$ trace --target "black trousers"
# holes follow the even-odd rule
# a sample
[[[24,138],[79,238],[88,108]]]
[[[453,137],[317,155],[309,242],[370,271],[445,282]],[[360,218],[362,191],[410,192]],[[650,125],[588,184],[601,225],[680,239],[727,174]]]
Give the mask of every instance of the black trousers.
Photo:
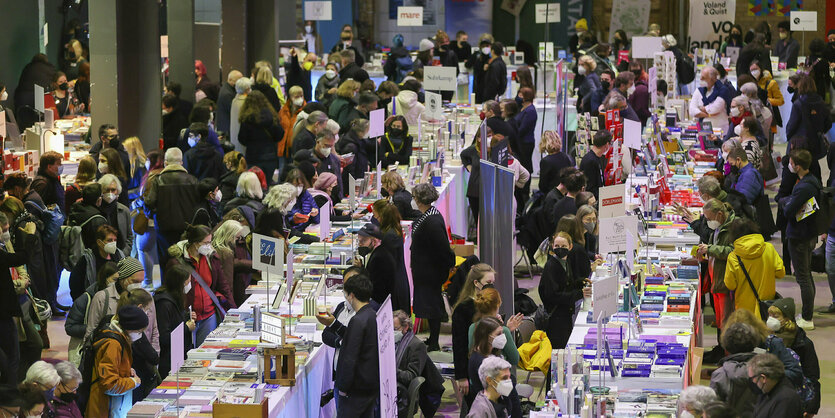
[[[6,336],[0,339],[0,348],[4,358],[0,358],[0,383],[11,385],[16,385],[18,382],[18,371],[20,360],[20,356],[18,332],[14,319],[10,318],[0,319],[0,335]]]
[[[343,395],[339,394],[339,399],[338,403],[339,407],[337,411],[337,418],[373,418],[375,404],[378,396]]]

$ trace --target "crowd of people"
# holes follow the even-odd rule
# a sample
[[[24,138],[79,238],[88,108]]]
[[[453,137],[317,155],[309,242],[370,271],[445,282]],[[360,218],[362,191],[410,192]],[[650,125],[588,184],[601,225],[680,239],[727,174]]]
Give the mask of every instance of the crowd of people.
[[[554,130],[542,133],[539,190],[531,188],[537,112],[531,66],[516,69],[517,90],[508,95],[503,45],[484,33],[474,53],[464,31],[451,38],[444,30],[420,42],[416,59],[404,48],[402,35],[396,35],[384,69],[387,80],[377,85],[363,68],[365,50],[346,24],[325,65],[325,75],[311,85],[311,71],[324,51],[312,20],[300,35],[307,48],[291,48],[284,65],[286,83],[282,86],[270,61],[257,61],[248,74],[232,69],[223,83],[213,83],[201,61],[194,61],[196,97],[181,98],[182,85],[169,81],[162,99],[162,149],[145,151],[138,137],[121,140],[117,126],[104,123],[92,131],[90,155],[80,159],[74,183],[61,184],[63,155],[44,152],[34,180],[19,172],[5,176],[0,211],[0,285],[3,289],[0,329],[10,336],[0,341],[0,409],[21,414],[76,417],[121,416],[171,372],[171,331],[185,324],[184,350],[201,345],[229,310],[245,302],[247,288],[261,277],[252,267],[252,233],[310,244],[319,239],[304,232],[327,210],[331,220],[371,219],[357,234],[358,256],[344,275],[344,303],[316,318],[324,326],[323,343],[335,348],[333,398],[340,416],[372,416],[380,386],[375,313],[388,296],[392,301],[396,349],[398,408],[407,409],[409,386],[418,377],[426,378],[417,401],[427,417],[439,408],[444,381],[427,353],[440,350],[441,322],[451,320],[455,386],[470,416],[523,416],[516,375],[525,325],[533,311],[500,317],[502,299],[494,284],[507,279],[476,259],[456,262],[442,214],[432,205],[440,196],[433,185],[421,182],[409,190],[396,170],[382,175],[383,198],[358,214],[333,208],[348,195],[348,177],[361,178],[376,165],[409,164],[415,128],[424,114],[423,70],[432,65],[469,68],[474,78],[473,90],[487,129],[488,150],[507,143],[514,175],[517,240],[529,257],[544,266],[538,290],[547,317],[542,330],[554,349],[565,348],[583,299],[591,296],[589,277],[599,264],[597,203],[612,142],[611,132],[599,130],[579,163],[562,149],[563,141]],[[709,138],[706,148],[719,148],[716,169],[697,181],[705,209],[698,219],[684,207],[676,208],[702,240],[695,251],[707,278],[702,289],[714,307],[720,344],[705,357],[719,366],[708,387],[693,387],[682,393],[680,404],[695,417],[816,415],[820,402],[820,372],[814,345],[804,331],[813,329],[814,289],[810,262],[819,231],[817,215],[798,217],[808,199],[821,196],[823,181],[818,161],[830,150],[818,140],[832,125],[827,102],[835,41],[811,44],[805,68],[790,79],[792,98],[784,98],[774,80],[767,54],[771,28],[759,26],[743,36],[737,24],[725,46],[741,48],[734,88],[720,64],[695,74],[672,34],[663,37],[663,45],[676,56],[679,86],[698,80],[689,113],[723,132]],[[582,18],[572,42],[578,110],[594,115],[610,109],[645,125],[651,113],[647,71],[640,62],[609,58],[630,45],[625,32],[617,31],[613,45],[598,43]],[[88,109],[89,69],[81,45],[69,43],[69,72],[50,72],[52,106],[58,118]],[[785,125],[789,144],[783,164],[777,221],[772,218],[763,184],[782,105],[791,101],[791,116]],[[470,176],[466,192],[475,225],[479,220],[481,137],[476,135],[459,156]],[[41,349],[49,347],[48,314],[66,316],[65,331],[71,338],[67,361],[41,360]],[[798,44],[781,22],[773,51],[790,67],[797,66]],[[777,299],[774,280],[792,271],[802,291],[800,316],[792,299]],[[370,139],[369,113],[385,108],[385,135]],[[70,307],[57,302],[58,283],[63,269],[69,270]],[[823,312],[835,313],[835,262],[827,263],[834,302]],[[825,240],[828,260],[835,254],[835,220]],[[45,56],[36,56],[28,73],[49,72]],[[782,258],[767,240],[779,229],[784,244]],[[401,220],[411,220],[411,248],[405,249]],[[425,320],[430,334],[424,342],[414,335]],[[516,47],[532,60],[534,52],[521,40]],[[405,252],[409,250],[413,295],[406,270]],[[449,308],[447,312],[442,290],[449,279]],[[667,86],[658,82],[659,103],[663,104]],[[160,285],[153,279],[159,265]]]

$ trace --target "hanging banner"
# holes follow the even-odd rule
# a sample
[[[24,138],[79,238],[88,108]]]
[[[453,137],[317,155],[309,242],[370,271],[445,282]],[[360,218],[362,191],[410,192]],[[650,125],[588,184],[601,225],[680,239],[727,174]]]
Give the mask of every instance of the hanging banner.
[[[612,6],[610,26],[608,42],[613,44],[614,34],[617,30],[622,30],[626,32],[628,38],[630,39],[634,36],[639,36],[645,33],[648,26],[651,4],[651,0],[614,0]]]
[[[511,14],[515,16],[519,16],[519,14],[524,6],[527,0],[503,0],[501,6],[502,10],[506,11]]]
[[[460,30],[466,31],[469,35],[469,41],[471,45],[478,46],[478,36],[483,33],[492,33],[492,20],[493,16],[492,9],[492,2],[477,1],[445,0],[444,4],[445,8],[445,23],[446,29],[450,36]]]
[[[397,368],[395,354],[395,350],[393,320],[393,314],[391,304],[391,296],[388,296],[378,310],[376,319],[377,327],[379,362],[380,390],[380,412],[382,417],[393,417],[397,416],[397,383],[396,376]]]
[[[730,31],[735,19],[736,0],[692,0],[690,4],[689,29],[689,35],[683,49],[690,53],[694,48],[711,49],[719,50],[721,45],[729,35]]]
[[[803,10],[803,0],[747,0],[748,4],[748,16],[789,16],[792,11],[799,11]]]

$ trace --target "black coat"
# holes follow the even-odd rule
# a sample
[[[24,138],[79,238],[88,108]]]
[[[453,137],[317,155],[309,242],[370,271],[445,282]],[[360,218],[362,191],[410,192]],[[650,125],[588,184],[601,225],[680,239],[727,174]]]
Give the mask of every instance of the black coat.
[[[397,367],[396,374],[399,398],[406,395],[409,385],[414,378],[421,376],[426,379],[419,391],[419,404],[424,416],[434,416],[440,402],[440,396],[444,390],[443,384],[444,380],[435,366],[434,362],[429,359],[426,345],[419,338],[413,337],[409,342]]]
[[[559,152],[559,153],[547,155],[540,161],[540,173],[539,188],[543,193],[547,193],[554,188],[560,183],[559,172],[566,167],[574,167],[574,162],[570,156],[564,152]]]
[[[200,140],[195,147],[188,150],[184,155],[183,160],[183,164],[187,171],[199,180],[206,178],[220,179],[225,170],[225,166],[222,160],[223,156],[215,149],[215,147],[206,140]]]
[[[469,198],[478,198],[480,195],[480,155],[474,144],[462,151],[460,155],[462,163],[465,167],[470,165],[470,174],[467,186],[466,195]]]
[[[0,249],[0,302],[0,319],[5,320],[15,317],[21,317],[22,313],[11,275],[10,268],[21,266],[27,262],[27,254],[22,248],[16,253],[10,253],[5,251],[5,249]]]
[[[141,380],[141,384],[132,393],[132,398],[134,402],[142,401],[161,381],[156,376],[156,367],[160,361],[160,356],[153,347],[147,337],[143,332],[138,340],[131,342],[132,361],[131,366],[135,370],[137,375]]]
[[[396,138],[391,138],[388,131],[381,141],[382,164],[383,168],[393,164],[404,165],[408,165],[413,149],[413,140],[412,136],[407,134],[406,136],[398,141]]]
[[[412,232],[411,259],[411,265],[414,290],[414,301],[413,305],[416,317],[430,319],[441,319],[444,315],[444,306],[441,294],[441,286],[448,279],[450,269],[454,266],[455,260],[454,254],[450,248],[444,219],[440,213],[429,215],[423,214],[424,219],[422,223],[415,222],[416,226]]]
[[[182,303],[178,303],[170,293],[164,291],[157,291],[154,295],[154,299],[156,310],[156,317],[160,338],[160,349],[159,372],[164,380],[169,373],[171,361],[171,332],[180,324],[186,322],[189,318],[189,311],[183,307]],[[191,336],[192,334],[184,324],[184,352],[187,352],[192,347]]]
[[[390,253],[394,261],[395,269],[392,278],[391,290],[392,298],[392,308],[395,310],[402,310],[411,314],[411,295],[405,261],[404,244],[403,237],[392,231],[385,232],[379,248],[385,250]]]
[[[468,299],[455,307],[452,313],[452,339],[453,357],[455,372],[455,380],[469,378],[468,367],[468,358],[469,352],[468,331],[473,322],[473,318],[476,311],[473,299]]]
[[[803,376],[811,380],[815,396],[812,400],[805,405],[805,412],[817,414],[820,407],[821,395],[820,372],[820,367],[814,344],[803,329],[798,327],[796,331],[796,335],[790,347],[798,355],[803,372]]]
[[[589,150],[586,155],[582,158],[579,169],[586,175],[586,191],[593,193],[596,199],[599,199],[599,188],[604,187],[603,170],[602,164],[603,164],[602,158],[597,156],[593,151]]]
[[[178,105],[169,113],[162,116],[162,131],[163,145],[165,150],[177,146],[177,144],[181,131],[189,127],[189,114],[184,107]]]
[[[348,184],[348,174],[352,175],[356,179],[362,179],[371,166],[376,166],[377,157],[371,159],[371,156],[375,156],[377,147],[376,140],[369,138],[358,138],[356,134],[352,131],[348,131],[346,134],[341,136],[339,141],[335,146],[337,152],[341,155],[353,153],[354,157],[353,161],[342,170],[342,184]]]
[[[567,261],[567,270],[555,256],[549,256],[543,271],[538,290],[546,311],[551,314],[546,332],[555,349],[565,348],[573,328],[573,316],[575,312],[575,303],[583,298],[582,290],[584,286],[583,277],[575,274],[579,269],[576,257],[569,254]]]
[[[393,287],[393,280],[395,276],[396,268],[395,261],[391,253],[384,248],[377,247],[371,253],[366,264],[366,268],[373,285],[372,299],[382,304],[388,296],[392,294]]]
[[[247,147],[245,157],[248,163],[256,166],[258,162],[275,161],[277,157],[277,142],[284,136],[284,130],[277,121],[273,118],[273,114],[267,109],[262,109],[261,113],[257,121],[245,121],[241,123],[240,130],[238,137],[239,142]],[[269,176],[273,173],[264,173]]]
[[[399,189],[391,196],[391,200],[397,209],[400,215],[402,220],[414,220],[421,216],[421,212],[415,209],[413,209],[411,205],[412,197],[411,193],[405,189]]]
[[[294,137],[291,151],[292,155],[290,157],[294,157],[296,153],[301,150],[311,150],[315,147],[316,139],[315,135],[307,129],[302,128],[296,136]]]
[[[222,132],[228,135],[230,131],[231,105],[233,100],[237,93],[235,87],[227,82],[224,82],[221,88],[218,96],[217,107],[215,122],[215,127],[218,132]]]
[[[484,93],[484,85],[487,72],[483,70],[484,65],[488,63],[489,56],[485,55],[480,51],[478,51],[470,56],[466,63],[466,68],[471,69],[473,74],[473,91],[475,94],[476,103],[479,104],[486,100]]]
[[[507,69],[505,64],[501,57],[490,61],[485,77],[483,94],[484,100],[494,100],[498,96],[502,96],[505,92],[507,88]]]
[[[68,225],[73,226],[79,225],[89,220],[82,228],[81,237],[85,248],[96,249],[96,230],[102,225],[107,224],[107,219],[98,207],[86,205],[83,201],[79,201],[70,206],[70,212],[68,216]],[[90,219],[96,215],[101,215],[101,218]]]
[[[43,200],[44,204],[48,206],[56,203],[60,208],[62,213],[66,214],[65,200],[64,195],[64,188],[61,184],[59,179],[53,177],[46,173],[46,168],[42,166],[38,169],[38,174],[32,182],[30,187],[40,195]]]
[[[558,224],[560,219],[566,215],[575,215],[577,211],[576,202],[575,198],[568,196],[566,196],[554,205],[553,218],[555,225]]]
[[[365,81],[370,79],[369,74],[356,63],[348,63],[339,73],[340,83],[341,83],[350,78],[356,81],[361,84]]]
[[[279,98],[275,90],[270,85],[263,83],[256,83],[252,85],[252,90],[256,90],[259,91],[265,95],[268,101],[276,112],[280,112],[279,111],[281,107],[281,103]]]
[[[298,86],[302,88],[303,92],[303,96],[306,102],[310,102],[312,93],[311,76],[311,72],[303,69],[299,64],[298,55],[293,55],[290,60],[285,63],[286,79],[285,89],[289,92],[290,88],[294,86]]]
[[[231,200],[235,197],[236,187],[237,189],[237,183],[239,176],[238,172],[233,170],[234,171],[229,171],[222,175],[219,182],[219,188],[222,194],[221,209]]]
[[[360,396],[378,396],[380,383],[379,366],[379,356],[377,340],[377,324],[375,311],[370,304],[359,309],[348,325],[341,343],[340,353],[336,368],[336,386],[341,392],[345,392],[349,397],[353,395]]]

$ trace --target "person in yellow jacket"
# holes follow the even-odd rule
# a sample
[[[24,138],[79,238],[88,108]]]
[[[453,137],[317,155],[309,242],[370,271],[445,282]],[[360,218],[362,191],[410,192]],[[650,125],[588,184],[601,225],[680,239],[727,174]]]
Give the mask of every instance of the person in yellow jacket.
[[[731,290],[735,292],[735,310],[743,308],[755,313],[755,317],[760,317],[759,306],[754,292],[745,275],[746,270],[761,301],[775,299],[775,279],[785,277],[784,264],[771,243],[764,242],[756,224],[750,220],[738,217],[731,225],[731,233],[734,238],[734,250],[728,255],[724,279],[725,285]]]
[[[778,84],[773,78],[772,74],[767,70],[762,68],[758,61],[754,61],[750,65],[749,69],[752,76],[754,77],[759,88],[767,92],[767,99],[772,108],[772,112],[774,116],[771,131],[772,133],[776,132],[776,126],[782,126],[783,122],[778,108],[785,103],[784,98]]]

